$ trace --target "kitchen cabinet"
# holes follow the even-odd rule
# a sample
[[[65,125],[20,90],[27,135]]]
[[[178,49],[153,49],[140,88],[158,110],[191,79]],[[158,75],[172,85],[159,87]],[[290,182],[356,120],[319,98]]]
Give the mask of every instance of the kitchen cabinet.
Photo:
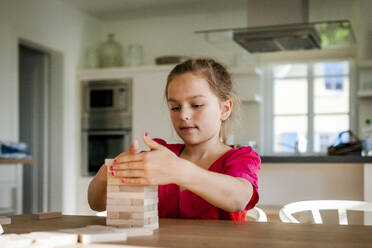
[[[360,61],[358,62],[359,74],[359,82],[358,97],[363,98],[372,98],[372,60],[363,60],[365,61]]]
[[[362,130],[365,124],[366,119],[372,119],[372,64],[372,60],[365,60],[357,62],[358,68],[358,90],[357,94],[358,114],[359,117],[358,122],[359,137],[362,137]]]

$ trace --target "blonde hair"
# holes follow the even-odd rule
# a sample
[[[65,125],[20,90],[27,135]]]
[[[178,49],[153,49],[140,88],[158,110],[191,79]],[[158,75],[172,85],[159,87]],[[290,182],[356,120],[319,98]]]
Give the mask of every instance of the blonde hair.
[[[219,136],[223,143],[226,143],[226,139],[228,135],[231,131],[232,126],[232,122],[236,119],[237,112],[236,110],[240,107],[240,99],[234,91],[233,83],[231,75],[228,71],[225,66],[215,60],[211,58],[205,58],[201,57],[201,58],[190,59],[175,66],[169,74],[167,80],[165,91],[166,100],[168,97],[168,89],[169,85],[176,77],[186,73],[192,73],[196,75],[202,76],[208,83],[211,89],[220,101],[225,101],[231,99],[233,103],[233,108],[235,111],[232,111],[230,115],[227,119],[222,122],[221,128]]]

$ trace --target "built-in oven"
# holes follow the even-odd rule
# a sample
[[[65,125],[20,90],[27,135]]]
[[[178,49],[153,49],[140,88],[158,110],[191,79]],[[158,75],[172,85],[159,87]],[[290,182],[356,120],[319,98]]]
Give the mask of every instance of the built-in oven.
[[[132,136],[132,95],[131,91],[132,87],[132,83],[130,79],[108,79],[106,80],[88,80],[83,82],[82,111],[82,175],[87,176],[95,175],[104,162],[105,158],[113,158],[130,147]]]
[[[90,130],[82,131],[82,145],[83,149],[82,154],[84,154],[82,164],[83,162],[82,173],[85,176],[91,176],[96,174],[104,162],[105,158],[114,158],[119,154],[127,149],[131,144],[131,130],[98,130],[94,131]]]

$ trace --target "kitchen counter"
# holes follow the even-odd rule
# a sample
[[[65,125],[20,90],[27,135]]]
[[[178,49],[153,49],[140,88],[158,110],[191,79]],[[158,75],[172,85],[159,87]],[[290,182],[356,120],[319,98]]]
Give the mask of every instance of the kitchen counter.
[[[372,163],[372,157],[368,157],[354,156],[351,155],[347,156],[304,156],[298,155],[300,156],[261,156],[261,162],[264,163]]]

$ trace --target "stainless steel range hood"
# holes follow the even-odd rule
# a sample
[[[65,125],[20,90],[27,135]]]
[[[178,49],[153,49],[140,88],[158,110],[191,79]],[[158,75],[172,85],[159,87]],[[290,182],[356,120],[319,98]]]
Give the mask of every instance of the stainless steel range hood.
[[[335,20],[329,21],[309,22],[310,15],[315,20],[319,18],[310,13],[316,13],[318,8],[324,7],[308,0],[282,0],[278,1],[268,0],[246,0],[246,5],[247,27],[243,28],[237,28],[213,30],[198,31],[197,34],[202,35],[204,39],[215,44],[221,42],[228,42],[238,44],[249,52],[254,53],[319,49],[328,49],[346,47],[356,42],[352,30],[350,20]],[[318,1],[318,4],[322,2]]]
[[[328,21],[309,23],[303,23],[284,25],[265,26],[245,28],[239,28],[212,30],[198,31],[196,33],[204,36],[204,39],[213,43],[220,42],[235,42],[251,53],[258,53],[284,51],[322,49],[330,49],[346,47],[355,43],[354,35],[351,26],[350,21],[346,20],[338,20],[336,21]]]

